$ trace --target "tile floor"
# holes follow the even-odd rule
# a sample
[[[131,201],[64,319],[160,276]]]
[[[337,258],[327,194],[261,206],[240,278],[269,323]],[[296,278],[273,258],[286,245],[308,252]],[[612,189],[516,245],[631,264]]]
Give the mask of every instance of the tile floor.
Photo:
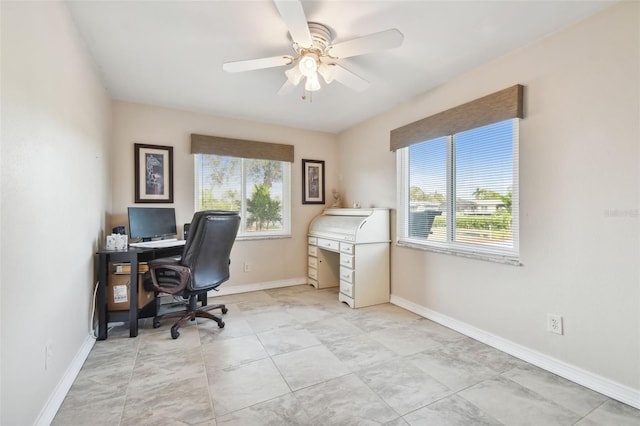
[[[150,319],[141,320],[138,338],[129,338],[127,326],[113,329],[107,340],[97,342],[56,416],[52,425],[330,425],[554,425],[607,426],[640,425],[640,411],[542,370],[391,304],[353,310],[337,301],[337,289],[316,290],[307,285],[215,298],[227,304],[226,327],[220,330],[213,321],[199,320],[184,327],[179,338],[172,341],[169,331],[171,319],[157,329],[152,329]]]

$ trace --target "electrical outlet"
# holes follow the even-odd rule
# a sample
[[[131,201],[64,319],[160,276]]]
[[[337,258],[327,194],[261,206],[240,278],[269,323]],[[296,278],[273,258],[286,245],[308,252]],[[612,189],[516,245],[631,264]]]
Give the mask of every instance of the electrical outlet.
[[[250,272],[251,268],[250,264],[248,262],[244,262],[243,267],[243,272],[248,273],[246,272]]]
[[[549,332],[561,335],[563,335],[563,321],[562,316],[548,313],[547,316],[547,328]]]

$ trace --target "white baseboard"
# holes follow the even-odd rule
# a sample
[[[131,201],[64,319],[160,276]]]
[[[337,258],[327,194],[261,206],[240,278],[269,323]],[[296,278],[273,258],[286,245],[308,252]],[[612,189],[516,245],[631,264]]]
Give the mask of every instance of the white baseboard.
[[[81,369],[95,343],[95,337],[88,335],[70,364],[40,413],[34,425],[39,426],[45,426],[50,425]]]
[[[209,291],[207,296],[213,297],[243,293],[285,287],[307,284],[307,277],[302,277],[300,278],[295,278],[287,280],[283,280],[236,285],[222,285],[219,287],[219,291]]]
[[[411,302],[398,296],[391,295],[390,301],[394,304],[442,325],[495,348],[543,369],[633,407],[640,409],[640,390],[634,389],[544,354],[482,330],[463,322]]]

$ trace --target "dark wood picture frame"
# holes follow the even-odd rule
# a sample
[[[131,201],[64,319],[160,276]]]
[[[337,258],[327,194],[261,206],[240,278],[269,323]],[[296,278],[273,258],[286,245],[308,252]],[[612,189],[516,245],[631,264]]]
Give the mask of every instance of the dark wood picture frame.
[[[314,160],[302,159],[302,174],[303,178],[302,199],[302,204],[325,204],[325,181],[324,170],[325,162],[321,160]]]
[[[173,203],[173,147],[169,146],[165,146],[141,144],[134,144],[134,162],[135,184],[135,203]]]

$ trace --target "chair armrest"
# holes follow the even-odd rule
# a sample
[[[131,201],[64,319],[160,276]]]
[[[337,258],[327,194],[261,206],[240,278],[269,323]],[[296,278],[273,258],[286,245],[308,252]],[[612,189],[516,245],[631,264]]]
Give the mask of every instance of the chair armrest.
[[[184,290],[191,277],[191,272],[189,268],[178,264],[161,262],[149,262],[149,271],[152,281],[153,287],[155,291],[170,294],[175,294]],[[180,279],[178,286],[166,287],[161,285],[158,280],[156,272],[162,270],[175,271]],[[172,259],[171,257],[166,259]]]

